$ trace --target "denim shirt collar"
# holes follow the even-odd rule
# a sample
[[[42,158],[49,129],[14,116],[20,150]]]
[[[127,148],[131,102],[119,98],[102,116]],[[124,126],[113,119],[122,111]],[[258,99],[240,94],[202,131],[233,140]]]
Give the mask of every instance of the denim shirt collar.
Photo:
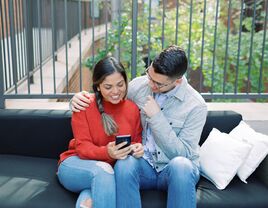
[[[183,75],[181,83],[177,86],[174,88],[174,92],[173,96],[174,96],[180,100],[181,101],[183,101],[185,97],[186,92],[187,84],[188,83],[186,77],[184,76]]]

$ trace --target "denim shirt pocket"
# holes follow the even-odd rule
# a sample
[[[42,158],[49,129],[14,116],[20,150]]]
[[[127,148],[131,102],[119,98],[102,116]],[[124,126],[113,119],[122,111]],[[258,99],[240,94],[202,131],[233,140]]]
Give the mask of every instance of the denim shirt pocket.
[[[178,135],[184,124],[184,122],[180,120],[173,118],[169,117],[168,119],[167,117],[169,124],[176,133],[176,135]]]

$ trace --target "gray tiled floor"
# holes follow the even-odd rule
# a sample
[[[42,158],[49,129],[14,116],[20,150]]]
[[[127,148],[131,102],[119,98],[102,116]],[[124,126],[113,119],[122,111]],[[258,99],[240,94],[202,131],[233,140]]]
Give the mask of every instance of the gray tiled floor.
[[[261,121],[257,121],[251,120],[249,121],[245,121],[246,123],[252,127],[255,131],[268,135],[268,120],[264,121],[265,120]]]

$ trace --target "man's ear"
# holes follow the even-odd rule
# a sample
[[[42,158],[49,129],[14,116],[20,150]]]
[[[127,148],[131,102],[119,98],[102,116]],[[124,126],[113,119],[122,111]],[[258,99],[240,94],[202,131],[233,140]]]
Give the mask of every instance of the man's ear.
[[[176,86],[180,84],[181,84],[182,80],[182,78],[179,78],[175,80],[175,84]]]

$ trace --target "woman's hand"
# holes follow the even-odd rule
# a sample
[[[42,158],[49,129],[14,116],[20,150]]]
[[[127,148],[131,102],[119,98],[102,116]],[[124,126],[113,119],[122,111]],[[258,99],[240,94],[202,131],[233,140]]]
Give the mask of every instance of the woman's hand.
[[[130,146],[126,147],[122,149],[119,149],[122,147],[127,144],[127,142],[123,142],[117,145],[115,145],[115,142],[111,142],[107,144],[107,148],[109,156],[114,159],[118,160],[119,159],[125,159],[132,150],[132,147]]]
[[[136,158],[138,158],[142,157],[144,153],[144,149],[142,144],[140,143],[136,143],[131,145],[132,152],[132,156]]]

